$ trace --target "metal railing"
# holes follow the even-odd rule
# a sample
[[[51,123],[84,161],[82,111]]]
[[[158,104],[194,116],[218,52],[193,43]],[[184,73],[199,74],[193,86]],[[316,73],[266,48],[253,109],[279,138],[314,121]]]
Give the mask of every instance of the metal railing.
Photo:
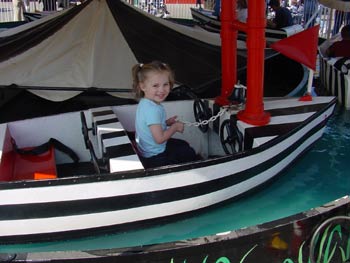
[[[25,20],[23,13],[28,12],[34,13],[39,12],[49,13],[54,12],[68,8],[72,3],[67,0],[9,0],[0,0],[0,22],[10,22],[21,21]]]
[[[344,25],[350,24],[350,12],[345,12],[326,7],[322,5],[320,5],[318,14],[317,18],[317,22],[318,24],[319,22],[320,26],[319,36],[323,38],[328,39],[337,34]]]
[[[0,22],[8,22],[21,21],[26,20],[22,12],[33,12],[31,13],[42,12],[47,13],[56,12],[60,10],[68,8],[70,6],[75,4],[77,2],[69,2],[69,0],[4,0],[0,0]],[[126,0],[131,4],[138,7],[143,10],[158,16],[162,16],[166,13],[165,17],[169,15],[174,18],[192,19],[190,9],[191,7],[195,7],[195,4],[190,4],[178,3],[174,1],[165,5],[165,1],[161,0],[142,0],[134,1]],[[209,4],[211,0],[207,0],[205,6],[203,7],[210,8]]]

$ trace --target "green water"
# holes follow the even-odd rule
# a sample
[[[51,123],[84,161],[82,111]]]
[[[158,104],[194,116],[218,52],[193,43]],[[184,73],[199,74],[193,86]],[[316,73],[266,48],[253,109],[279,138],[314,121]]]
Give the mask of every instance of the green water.
[[[169,224],[137,231],[105,236],[62,242],[42,243],[11,246],[0,246],[0,252],[13,252],[72,250],[83,250],[134,246],[174,241],[208,235],[246,227],[270,221],[287,216],[319,206],[333,200],[349,194],[350,182],[350,111],[338,109],[328,124],[325,134],[321,140],[316,143],[312,149],[294,164],[283,176],[263,190],[257,192],[246,198],[188,219]]]

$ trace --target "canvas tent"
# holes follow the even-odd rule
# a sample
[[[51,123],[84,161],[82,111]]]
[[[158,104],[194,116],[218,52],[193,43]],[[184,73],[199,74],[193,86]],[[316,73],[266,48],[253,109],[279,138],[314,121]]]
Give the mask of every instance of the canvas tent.
[[[220,79],[220,45],[214,37],[213,45],[209,44],[209,34],[154,17],[136,9],[120,1],[106,0],[99,1],[93,0],[54,16],[47,17],[27,25],[16,30],[4,32],[1,36],[0,43],[0,84],[6,86],[14,84],[20,87],[30,87],[32,92],[48,99],[58,101],[67,99],[77,95],[81,90],[93,87],[115,92],[120,96],[129,96],[124,92],[129,90],[131,86],[130,68],[137,62],[145,62],[157,59],[165,61],[175,69],[177,80],[190,86],[211,85]],[[200,40],[200,36],[205,37],[204,41]],[[61,92],[53,92],[54,88]]]
[[[126,103],[124,99],[133,97],[131,90],[131,67],[136,63],[142,63],[154,60],[160,60],[170,64],[175,71],[176,81],[187,86],[200,97],[216,96],[220,93],[221,83],[221,58],[220,35],[195,27],[185,26],[153,16],[120,0],[88,0],[82,4],[58,13],[0,33],[0,109],[2,113],[0,122],[11,120],[82,109],[99,105]],[[237,72],[244,74],[246,63],[246,50],[239,44],[237,59]],[[270,90],[277,90],[273,86]],[[24,112],[22,108],[29,109]]]

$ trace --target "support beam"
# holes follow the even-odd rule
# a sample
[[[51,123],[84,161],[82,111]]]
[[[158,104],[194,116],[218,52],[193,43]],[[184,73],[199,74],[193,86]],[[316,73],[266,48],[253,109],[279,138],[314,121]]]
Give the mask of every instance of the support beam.
[[[239,112],[238,115],[239,120],[240,120],[253,125],[264,125],[270,122],[270,114],[264,111],[263,98],[264,70],[265,46],[266,46],[265,33],[266,20],[265,15],[265,1],[250,1],[248,8],[247,31],[247,48],[248,52],[247,54],[248,58],[247,71],[247,97],[245,109]]]
[[[227,99],[230,96],[237,81],[237,30],[233,30],[232,24],[235,19],[236,21],[236,12],[233,11],[236,10],[236,0],[221,0],[221,14],[220,18],[221,22],[221,54],[222,80],[221,95],[217,97],[215,102],[219,105],[227,105],[231,102]]]

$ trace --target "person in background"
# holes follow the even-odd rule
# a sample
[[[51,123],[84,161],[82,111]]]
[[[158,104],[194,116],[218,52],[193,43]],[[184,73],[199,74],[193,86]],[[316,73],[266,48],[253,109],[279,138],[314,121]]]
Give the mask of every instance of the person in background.
[[[245,23],[247,21],[248,11],[248,7],[247,0],[237,0],[237,20]]]
[[[334,42],[326,51],[326,55],[329,57],[349,57],[350,59],[350,24],[346,25],[341,29],[341,34],[342,40]]]
[[[174,84],[174,74],[170,67],[166,64],[158,61],[154,61],[147,64],[137,64],[132,67],[133,87],[137,98],[141,98],[137,107],[135,123],[137,148],[141,156],[141,160],[146,168],[158,167],[159,166],[174,164],[196,160],[197,157],[195,152],[188,143],[182,140],[171,138],[176,133],[183,133],[184,129],[184,123],[177,121],[177,115],[166,120],[166,113],[162,103],[167,97]]]
[[[288,8],[282,7],[280,5],[280,0],[270,0],[269,5],[272,8],[275,13],[275,17],[271,20],[267,20],[267,27],[279,29],[285,27],[294,25],[293,24],[293,19],[291,13]]]
[[[215,0],[214,6],[213,10],[214,10],[212,13],[212,15],[217,16],[218,20],[220,20],[220,16],[221,4],[221,0]]]

